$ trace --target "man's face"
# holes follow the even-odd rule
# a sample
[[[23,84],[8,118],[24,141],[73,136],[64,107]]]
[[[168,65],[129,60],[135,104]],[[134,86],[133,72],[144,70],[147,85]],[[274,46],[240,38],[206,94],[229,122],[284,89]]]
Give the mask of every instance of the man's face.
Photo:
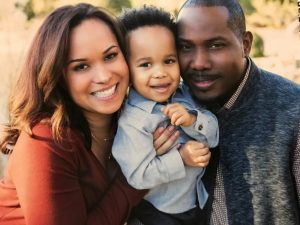
[[[227,24],[229,16],[227,9],[224,7],[215,6],[217,7],[194,7],[182,9],[178,17],[179,33],[179,45],[178,47],[182,78],[191,89],[195,97],[201,102],[208,103],[217,102],[223,105],[235,91],[243,77],[245,58],[249,53],[251,46],[252,36],[249,32],[239,39]]]

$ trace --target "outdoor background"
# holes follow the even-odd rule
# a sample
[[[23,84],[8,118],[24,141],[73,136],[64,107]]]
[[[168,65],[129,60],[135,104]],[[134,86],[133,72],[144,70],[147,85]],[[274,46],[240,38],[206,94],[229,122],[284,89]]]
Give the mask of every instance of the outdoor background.
[[[32,37],[47,14],[55,8],[67,4],[73,4],[81,2],[85,2],[93,4],[97,6],[108,7],[117,15],[123,7],[138,7],[144,4],[151,4],[165,9],[176,14],[184,0],[150,0],[146,1],[138,0],[90,0],[88,1],[80,0],[1,0],[0,15],[0,74],[1,78],[0,85],[0,124],[5,123],[8,117],[7,112],[7,104],[10,91],[18,76],[18,72],[21,66]],[[270,71],[281,75],[300,84],[300,38],[297,0],[239,0],[246,13],[247,29],[253,32],[255,37],[253,48],[251,53],[255,62],[260,66]],[[6,157],[0,156],[0,178],[2,175],[2,168],[6,161]]]

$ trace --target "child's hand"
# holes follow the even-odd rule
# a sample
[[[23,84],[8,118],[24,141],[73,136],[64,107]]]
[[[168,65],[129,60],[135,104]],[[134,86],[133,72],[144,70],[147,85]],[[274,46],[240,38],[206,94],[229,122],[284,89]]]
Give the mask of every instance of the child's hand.
[[[178,103],[171,103],[173,104],[168,104],[168,105],[162,108],[162,113],[166,116],[170,118],[172,126],[173,125],[180,126],[178,125],[185,126],[189,126],[193,124],[196,120],[196,116],[190,113],[186,110],[184,106]]]
[[[187,143],[183,145],[179,152],[185,165],[196,167],[205,167],[208,165],[211,155],[208,146],[200,142],[194,141],[188,141]]]

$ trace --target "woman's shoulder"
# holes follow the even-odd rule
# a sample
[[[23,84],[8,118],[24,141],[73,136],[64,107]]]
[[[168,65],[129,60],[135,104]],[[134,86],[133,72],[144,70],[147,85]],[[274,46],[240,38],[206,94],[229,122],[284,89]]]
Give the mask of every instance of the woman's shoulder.
[[[60,150],[73,151],[84,145],[83,136],[81,133],[74,129],[67,127],[60,128],[59,133],[60,134],[59,138],[55,138],[53,130],[50,122],[44,120],[38,123],[33,126],[31,130],[31,134],[24,131],[22,131],[19,138],[21,142],[27,142],[27,144],[31,144],[36,146],[41,145],[47,145],[55,150]]]

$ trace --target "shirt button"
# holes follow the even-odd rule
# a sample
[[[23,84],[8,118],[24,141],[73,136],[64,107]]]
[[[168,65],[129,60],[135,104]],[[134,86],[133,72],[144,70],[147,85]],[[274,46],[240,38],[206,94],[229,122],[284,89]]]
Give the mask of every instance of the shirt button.
[[[203,125],[201,123],[198,127],[198,130],[202,130],[203,129]]]

